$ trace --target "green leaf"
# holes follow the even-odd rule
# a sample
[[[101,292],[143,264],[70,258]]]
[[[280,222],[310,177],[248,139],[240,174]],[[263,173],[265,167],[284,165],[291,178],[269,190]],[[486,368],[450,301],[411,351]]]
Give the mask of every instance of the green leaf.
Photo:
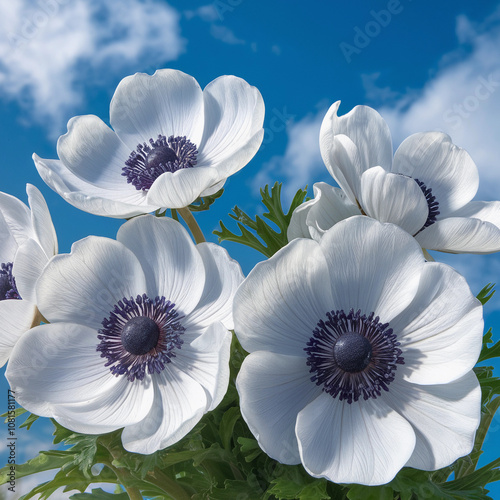
[[[495,292],[494,288],[495,284],[496,283],[490,283],[484,287],[479,293],[476,298],[481,302],[483,306],[492,298]]]
[[[238,437],[237,441],[240,445],[240,450],[244,457],[246,462],[250,462],[254,460],[258,455],[263,454],[256,440],[251,438]]]
[[[129,500],[129,495],[125,492],[116,494],[107,492],[99,488],[96,489],[92,489],[92,493],[78,493],[71,496],[69,500]]]
[[[393,500],[394,496],[394,490],[389,486],[382,486],[372,487],[360,485],[351,485],[346,497],[350,500]],[[407,499],[402,497],[402,500],[406,500]]]
[[[227,451],[231,451],[231,444],[234,427],[236,422],[241,416],[240,411],[238,407],[230,407],[224,414],[219,425],[219,432],[223,446]]]
[[[272,487],[266,492],[273,495],[280,500],[329,500],[330,496],[327,492],[327,481],[324,479],[312,479],[306,483],[292,481],[289,477],[281,477],[272,481]]]
[[[10,410],[14,413],[6,412],[0,415],[0,417],[1,417],[5,418],[4,423],[8,423],[8,418],[16,418],[28,411],[23,408],[19,407],[14,410]]]
[[[196,212],[208,210],[215,200],[221,197],[224,191],[222,187],[219,191],[212,195],[203,197],[200,197],[191,204],[188,207],[191,212]]]
[[[28,417],[26,419],[19,427],[22,428],[26,427],[28,431],[30,429],[34,422],[40,418],[39,416],[34,414],[30,413]]]
[[[277,227],[278,231],[273,228],[261,217],[257,215],[254,219],[236,206],[233,209],[233,213],[228,215],[235,220],[240,231],[240,234],[233,233],[220,221],[221,229],[212,232],[219,237],[219,243],[223,241],[230,241],[246,245],[262,253],[267,257],[274,255],[277,251],[287,245],[288,241],[287,236],[287,230],[294,210],[303,202],[307,192],[307,187],[303,190],[297,191],[291,203],[289,210],[285,213],[282,208],[281,193],[282,184],[276,182],[269,193],[269,185],[260,190],[263,205],[269,210],[262,215]]]
[[[496,342],[492,347],[488,347],[488,344],[493,344],[492,333],[491,327],[483,336],[483,344],[481,352],[479,357],[478,362],[480,362],[496,357],[500,357],[500,341]]]

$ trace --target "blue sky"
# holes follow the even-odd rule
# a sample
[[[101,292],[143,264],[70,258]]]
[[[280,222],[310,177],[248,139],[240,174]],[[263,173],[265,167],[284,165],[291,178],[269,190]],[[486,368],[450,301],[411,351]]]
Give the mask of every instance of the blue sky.
[[[249,165],[228,180],[225,194],[210,211],[197,217],[208,239],[216,241],[212,233],[221,218],[231,227],[227,214],[236,203],[251,215],[260,212],[258,188],[275,181],[283,181],[286,200],[299,188],[320,181],[333,182],[320,159],[318,141],[319,128],[327,107],[341,99],[340,115],[362,103],[376,108],[392,127],[394,147],[414,131],[441,130],[449,133],[456,144],[467,149],[479,168],[481,180],[477,199],[500,199],[500,139],[497,120],[500,115],[500,3],[491,1],[446,0],[438,3],[403,0],[380,0],[369,2],[306,2],[250,0],[160,1],[123,0],[115,3],[102,0],[20,0],[0,4],[0,61],[1,163],[2,181],[0,189],[26,201],[25,186],[28,181],[40,188],[48,203],[58,235],[60,252],[68,252],[73,242],[90,234],[114,237],[121,221],[101,218],[75,210],[42,183],[31,160],[33,151],[45,158],[56,158],[56,138],[66,132],[66,122],[74,115],[95,114],[109,121],[109,101],[120,79],[135,72],[153,73],[157,68],[172,67],[193,75],[203,87],[221,74],[235,74],[261,90],[266,106],[264,145]],[[435,256],[465,274],[475,294],[489,281],[500,283],[500,256]],[[260,253],[229,243],[225,247],[241,264],[246,275],[261,257]],[[500,296],[485,308],[486,325],[494,327],[500,318]],[[488,441],[489,459],[495,458],[499,432],[493,432]],[[48,441],[41,435],[30,435],[31,442]]]

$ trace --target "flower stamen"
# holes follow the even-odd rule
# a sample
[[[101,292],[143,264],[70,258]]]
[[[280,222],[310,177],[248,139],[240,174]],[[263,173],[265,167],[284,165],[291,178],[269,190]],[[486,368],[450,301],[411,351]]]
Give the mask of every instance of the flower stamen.
[[[13,264],[14,263],[10,262],[0,264],[0,300],[13,299],[21,299],[16,284],[15,279],[12,273]]]

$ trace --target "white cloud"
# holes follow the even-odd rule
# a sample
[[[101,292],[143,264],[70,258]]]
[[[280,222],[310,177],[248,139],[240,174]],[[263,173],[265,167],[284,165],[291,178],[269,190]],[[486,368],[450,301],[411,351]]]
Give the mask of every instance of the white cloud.
[[[289,118],[286,113],[273,110],[273,115],[269,121],[269,125],[265,130],[264,144],[271,142],[274,138],[275,134],[280,132],[285,126],[288,138],[287,147],[283,156],[275,156],[265,163],[253,180],[252,186],[255,191],[267,184],[273,184],[276,180],[283,179],[283,193],[286,200],[290,200],[298,189],[304,188],[307,183],[310,187],[319,175],[326,173],[326,169],[322,160],[319,147],[319,132],[326,110],[322,109],[315,114],[310,114],[296,122]]]
[[[500,109],[500,36],[499,10],[480,25],[474,25],[464,16],[458,17],[456,30],[459,47],[454,53],[444,55],[441,67],[434,77],[429,80],[422,90],[399,95],[387,88],[377,88],[373,78],[365,77],[365,85],[368,97],[373,99],[386,97],[391,103],[377,108],[388,122],[396,145],[409,135],[416,132],[430,130],[442,130],[452,137],[453,142],[468,151],[477,165],[480,173],[480,186],[477,199],[498,199],[500,190],[500,143],[498,136]]]
[[[135,72],[138,66],[142,69],[176,59],[184,48],[184,40],[180,37],[179,18],[177,11],[164,2],[153,0],[124,0],[112,3],[100,0],[19,0],[15,2],[1,2],[0,8],[0,89],[5,97],[18,101],[29,113],[28,119],[46,124],[52,134],[58,135],[71,112],[84,101],[84,88],[110,81],[118,74],[126,75]]]
[[[212,24],[210,28],[210,32],[213,37],[227,44],[234,45],[243,44],[247,43],[244,40],[240,39],[235,35],[233,31],[224,25]]]
[[[195,10],[189,10],[184,12],[184,14],[188,20],[189,20],[195,17],[198,17],[207,22],[211,22],[219,20],[219,15],[216,8],[214,4],[208,4],[199,7]]]

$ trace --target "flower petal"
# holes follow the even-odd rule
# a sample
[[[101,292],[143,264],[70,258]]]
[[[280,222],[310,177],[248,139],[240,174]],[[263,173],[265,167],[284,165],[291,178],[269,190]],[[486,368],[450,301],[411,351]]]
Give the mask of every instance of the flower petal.
[[[214,409],[222,400],[227,390],[229,381],[229,363],[231,340],[231,335],[223,325],[217,322],[212,324],[205,332],[189,344],[183,344],[172,360],[172,365],[187,374],[206,390],[207,404],[206,412]]]
[[[57,144],[58,156],[72,173],[84,181],[102,188],[114,191],[132,192],[137,191],[122,174],[123,170],[132,150],[123,144],[115,133],[99,118],[93,115],[73,117],[68,123],[68,132],[60,137]]]
[[[57,253],[58,249],[57,238],[55,230],[47,204],[40,191],[34,186],[28,183],[26,189],[27,191],[29,204],[31,209],[31,218],[33,230],[37,240],[48,258],[50,258]]]
[[[411,304],[390,323],[400,342],[405,364],[401,369],[405,380],[420,384],[433,384],[453,381],[470,371],[477,361],[482,345],[483,323],[481,303],[473,296],[464,277],[451,268],[441,263],[429,262],[424,265],[418,290]]]
[[[18,248],[13,267],[13,274],[19,294],[22,299],[37,303],[35,289],[36,283],[42,272],[49,260],[39,244],[34,239],[30,239]]]
[[[261,448],[272,458],[284,464],[300,464],[300,458],[295,428],[298,413],[312,401],[322,394],[322,389],[310,380],[310,374],[304,358],[300,357],[280,355],[263,351],[257,351],[247,356],[244,360],[237,378],[236,384],[240,398],[240,405],[242,414],[250,429],[258,441]]]
[[[484,222],[478,219],[453,217],[438,221],[426,228],[416,236],[416,239],[422,247],[431,250],[436,250],[453,253],[467,253],[486,254],[500,251],[500,228],[489,222]]]
[[[316,241],[297,238],[266,261],[258,263],[236,292],[233,311],[236,334],[244,349],[250,352],[264,350],[302,357],[306,356],[304,349],[318,322],[332,308],[330,276],[326,262]]]
[[[12,349],[21,336],[30,329],[34,320],[37,310],[35,304],[26,300],[9,299],[0,301],[0,367],[6,363],[10,356]]]
[[[295,234],[299,237],[312,237],[319,241],[324,233],[338,222],[355,215],[361,215],[359,208],[353,204],[341,189],[333,187],[325,183],[322,182],[314,184],[313,188],[314,192],[314,199],[307,202],[298,207],[293,213],[288,230],[288,236],[289,240],[293,239]],[[308,231],[305,236],[301,236],[306,230]]]
[[[450,217],[473,218],[486,222],[488,222],[500,228],[500,201],[493,201],[489,202],[481,201],[473,201],[451,214]]]
[[[139,261],[146,277],[148,294],[153,297],[157,295],[162,296],[174,303],[176,311],[182,316],[188,315],[197,305],[202,295],[206,280],[203,260],[187,232],[181,224],[170,218],[157,218],[153,216],[142,216],[129,221],[120,227],[116,239],[133,252]]]
[[[474,373],[470,370],[465,376],[453,382],[442,385],[421,386],[401,381],[392,383],[388,392],[381,395],[385,402],[410,422],[416,434],[416,445],[413,454],[405,466],[426,470],[435,470],[448,466],[457,459],[470,453],[474,443],[475,432],[479,425],[481,416],[481,391],[480,386]]]
[[[298,414],[296,431],[302,463],[308,472],[315,477],[324,477],[337,483],[354,483],[370,485],[378,485],[388,483],[406,463],[412,454],[415,446],[415,434],[410,424],[396,412],[381,401],[371,399],[350,404],[333,398],[328,393],[323,393]]]
[[[229,330],[234,329],[232,314],[234,296],[238,287],[244,279],[239,263],[231,258],[225,249],[212,243],[200,243],[196,247],[203,260],[206,274],[206,278],[204,290],[196,309],[186,319],[186,325],[193,323],[199,326],[206,326],[219,321]]]
[[[15,238],[11,233],[8,225],[1,212],[0,213],[0,264],[11,263],[14,261],[14,258],[18,249],[18,244]]]
[[[51,417],[71,415],[72,429],[78,432],[87,432],[88,426],[96,425],[95,432],[100,432],[99,426],[118,428],[129,422],[141,420],[151,407],[153,393],[149,377],[141,382],[131,383],[124,377],[114,377],[95,348],[99,342],[96,331],[81,325],[66,323],[56,323],[37,326],[22,336],[15,346],[8,364],[6,375],[19,403],[24,407],[37,415]]]
[[[200,196],[202,192],[219,182],[220,178],[216,169],[209,167],[195,167],[180,169],[173,173],[169,172],[164,173],[155,180],[148,192],[146,200],[148,204],[163,207],[177,209],[186,207],[193,202]]]
[[[31,215],[27,206],[15,197],[0,191],[0,217],[4,219],[8,233],[13,237],[17,246],[21,245],[26,239],[34,237],[31,220]],[[0,251],[10,254],[13,247],[12,242],[8,244],[9,251],[4,247],[6,239],[9,237],[2,231],[1,242]]]
[[[338,117],[337,112],[341,101],[337,101],[329,109],[323,121],[320,133],[320,149],[325,164],[332,175],[342,188],[348,193],[343,179],[346,179],[351,190],[356,191],[353,181],[361,176],[362,172],[374,166],[380,166],[389,171],[392,163],[392,142],[389,128],[381,116],[373,109],[367,106],[357,106],[344,116]],[[346,147],[347,142],[335,143],[335,136],[343,135],[350,139],[349,143],[355,146],[359,160],[352,162],[346,161],[352,153],[352,148],[347,149],[348,155],[341,158],[331,156],[340,145]]]
[[[412,235],[416,234],[424,225],[428,217],[429,210],[426,198],[418,184],[412,178],[387,172],[382,167],[373,167],[364,172],[361,178],[361,189],[359,201],[361,206],[367,215],[382,222],[390,222],[399,226]]]
[[[45,268],[37,283],[36,290],[38,306],[43,316],[51,322],[64,321],[88,326],[97,330],[101,329],[103,319],[107,318],[118,302],[124,298],[136,297],[146,292],[146,282],[141,266],[132,252],[119,242],[107,238],[91,236],[72,244],[71,254],[62,254],[55,256]]]
[[[333,299],[329,310],[342,309],[347,313],[351,308],[367,315],[373,312],[380,317],[382,323],[388,322],[408,306],[417,291],[422,267],[426,263],[421,250],[414,238],[400,228],[392,224],[384,224],[365,216],[356,216],[340,222],[326,232],[321,240],[320,245],[326,259],[330,275]]]
[[[169,69],[162,69],[155,72],[153,76],[142,73],[137,73],[122,80],[116,90],[110,105],[110,122],[118,137],[133,151],[139,143],[148,142],[150,138],[155,139],[161,134],[167,137],[172,136],[184,136],[199,148],[203,132],[204,119],[203,98],[202,90],[194,78],[180,71]]]
[[[153,383],[155,391],[155,398],[149,414],[139,423],[125,427],[122,436],[122,442],[125,449],[131,452],[146,454],[150,454],[173,444],[186,435],[196,424],[205,412],[207,405],[206,393],[200,384],[183,372],[168,364],[161,373],[153,378]]]
[[[33,159],[38,172],[46,184],[70,204],[83,211],[97,215],[120,218],[131,217],[156,210],[162,206],[150,206],[146,204],[146,193],[141,190],[130,191],[125,197],[124,192],[100,188],[85,182],[68,170],[60,160],[51,160],[43,159],[34,154]]]
[[[236,153],[263,127],[264,113],[264,103],[261,95],[257,88],[251,86],[243,79],[233,76],[221,76],[207,85],[203,92],[205,111],[205,126],[198,159],[200,166],[216,166]],[[254,152],[258,150],[258,145]]]
[[[432,194],[439,204],[440,219],[447,216],[452,212],[464,206],[473,198],[477,191],[479,180],[477,168],[473,161],[467,152],[452,143],[449,135],[439,132],[416,133],[406,139],[399,147],[395,154],[392,172],[404,174],[419,180],[432,190]]]

